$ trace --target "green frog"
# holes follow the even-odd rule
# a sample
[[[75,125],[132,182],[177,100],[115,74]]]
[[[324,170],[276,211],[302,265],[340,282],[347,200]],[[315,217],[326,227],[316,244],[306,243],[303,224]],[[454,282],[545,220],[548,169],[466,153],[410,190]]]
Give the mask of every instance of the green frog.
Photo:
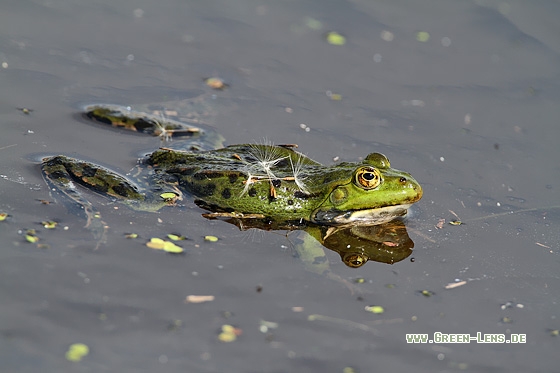
[[[422,187],[409,173],[392,168],[387,157],[379,153],[370,153],[362,161],[338,163],[327,167],[296,151],[296,145],[247,144],[223,146],[224,139],[212,128],[206,125],[204,117],[209,110],[205,107],[199,110],[194,99],[186,101],[188,116],[181,116],[175,111],[151,107],[143,111],[116,105],[92,105],[84,108],[83,116],[89,120],[125,129],[159,136],[165,144],[138,162],[134,170],[125,176],[94,163],[62,155],[43,157],[42,172],[48,184],[81,206],[87,217],[90,228],[100,237],[106,228],[94,206],[75,187],[76,183],[124,204],[136,210],[156,211],[165,206],[174,205],[188,196],[199,206],[209,211],[207,218],[233,219],[246,225],[255,220],[259,229],[267,225],[284,229],[299,229],[304,226],[337,227],[384,224],[406,214],[409,207],[422,198]]]

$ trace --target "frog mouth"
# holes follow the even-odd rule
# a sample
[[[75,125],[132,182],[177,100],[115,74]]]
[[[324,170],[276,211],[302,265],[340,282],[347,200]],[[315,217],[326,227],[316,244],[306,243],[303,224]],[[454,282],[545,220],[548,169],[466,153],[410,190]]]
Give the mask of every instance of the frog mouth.
[[[377,225],[386,223],[391,221],[398,217],[406,216],[408,208],[413,204],[410,204],[402,204],[371,209],[345,211],[335,210],[318,211],[313,218],[313,222],[320,224],[341,226],[348,225]]]

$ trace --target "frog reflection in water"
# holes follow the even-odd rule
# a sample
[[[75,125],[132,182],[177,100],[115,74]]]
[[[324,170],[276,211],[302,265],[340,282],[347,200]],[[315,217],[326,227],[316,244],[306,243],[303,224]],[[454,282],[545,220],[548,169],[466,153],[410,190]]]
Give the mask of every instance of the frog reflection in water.
[[[84,117],[102,123],[159,136],[166,139],[166,146],[155,151],[139,162],[135,170],[127,177],[93,163],[61,155],[43,158],[42,169],[47,183],[80,205],[87,216],[88,226],[100,241],[106,228],[97,209],[75,188],[74,182],[123,203],[136,210],[155,211],[183,200],[185,195],[191,195],[197,205],[210,211],[205,217],[233,222],[242,228],[281,229],[303,229],[326,246],[330,236],[356,238],[356,226],[373,226],[387,223],[406,214],[408,208],[422,197],[422,188],[410,174],[391,168],[389,160],[381,153],[371,153],[361,162],[348,162],[325,166],[294,150],[295,145],[235,145],[223,147],[223,138],[210,127],[205,126],[197,115],[191,109],[187,118],[171,118],[168,111],[165,117],[158,112],[145,112],[115,105],[93,105],[85,108]],[[347,265],[358,267],[373,256],[361,248],[359,253],[347,255],[348,259],[338,250]],[[336,238],[342,247],[346,239]],[[388,231],[399,231],[392,224]],[[401,245],[409,251],[412,245]],[[369,237],[384,235],[376,233]]]

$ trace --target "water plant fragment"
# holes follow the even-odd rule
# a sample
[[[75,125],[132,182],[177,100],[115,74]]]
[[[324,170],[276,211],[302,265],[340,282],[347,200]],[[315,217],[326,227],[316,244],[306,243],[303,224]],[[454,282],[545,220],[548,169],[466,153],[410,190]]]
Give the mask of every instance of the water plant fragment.
[[[332,32],[328,32],[325,36],[326,41],[330,44],[333,45],[344,45],[346,42],[346,37],[334,31],[330,31]]]
[[[365,306],[365,311],[370,312],[376,314],[380,314],[384,313],[384,308],[381,306],[373,305],[369,305],[371,306]]]
[[[238,336],[242,334],[242,330],[238,328],[236,328],[231,325],[226,324],[221,327],[221,331],[219,335],[218,334],[218,339],[222,342],[226,342],[226,343],[235,341],[236,340]]]
[[[175,245],[173,242],[164,240],[160,238],[152,238],[145,244],[150,248],[158,250],[162,250],[169,253],[179,254],[184,252],[184,249],[179,246]]]
[[[80,343],[77,343],[70,345],[68,351],[67,351],[65,356],[68,361],[77,362],[81,361],[82,359],[83,358],[89,354],[89,348],[86,344]]]
[[[185,303],[203,303],[213,301],[216,297],[212,295],[188,295],[185,300]]]

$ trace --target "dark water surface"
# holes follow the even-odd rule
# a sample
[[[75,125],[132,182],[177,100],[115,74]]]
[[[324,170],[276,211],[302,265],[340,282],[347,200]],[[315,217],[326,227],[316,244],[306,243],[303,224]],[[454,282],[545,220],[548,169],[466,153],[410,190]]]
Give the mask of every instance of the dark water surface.
[[[0,224],[0,371],[5,372],[133,372],[321,372],[416,371],[558,371],[559,338],[553,335],[560,327],[560,209],[560,146],[560,27],[558,2],[498,1],[226,1],[7,1],[0,4],[0,210],[11,216]],[[227,223],[206,221],[192,204],[154,214],[134,212],[88,193],[111,227],[107,245],[96,250],[83,221],[50,194],[30,153],[71,154],[129,171],[140,152],[158,148],[158,139],[104,129],[84,122],[76,114],[83,103],[102,102],[130,105],[183,99],[198,93],[216,94],[217,115],[212,122],[230,144],[269,140],[278,143],[297,143],[302,151],[320,162],[331,163],[334,157],[353,162],[373,151],[385,152],[395,167],[411,172],[424,188],[424,197],[407,223],[415,248],[412,257],[393,265],[372,262],[357,270],[345,267],[336,253],[327,253],[333,272],[345,279],[365,278],[358,295],[336,281],[306,271],[283,234],[241,231]],[[406,333],[525,334],[525,344],[406,344]],[[172,232],[187,235],[185,256],[168,255],[146,248],[144,239]],[[91,352],[79,362],[69,362],[64,355],[72,343],[86,343]],[[218,342],[218,332],[227,323],[244,331],[235,342]],[[223,77],[232,86],[223,92],[211,91],[201,79],[215,75]],[[344,46],[328,45],[322,35],[332,29],[348,37]],[[34,227],[46,250],[27,242],[18,231]],[[213,303],[184,304],[186,295],[215,295]],[[37,223],[51,218],[60,222],[59,227],[49,231]],[[364,311],[367,305],[384,306],[383,315]],[[260,330],[261,320],[277,323],[276,329]],[[126,240],[124,232],[140,232],[142,239]],[[216,244],[204,241],[205,234],[221,238]],[[466,280],[463,286],[446,290],[447,284]],[[418,32],[429,32],[429,41],[418,41]],[[329,98],[327,91],[343,96],[340,102]],[[455,213],[465,224],[452,227]],[[429,297],[418,294],[422,289],[435,293]],[[34,109],[27,115],[17,108]],[[311,322],[309,315],[324,316]]]

